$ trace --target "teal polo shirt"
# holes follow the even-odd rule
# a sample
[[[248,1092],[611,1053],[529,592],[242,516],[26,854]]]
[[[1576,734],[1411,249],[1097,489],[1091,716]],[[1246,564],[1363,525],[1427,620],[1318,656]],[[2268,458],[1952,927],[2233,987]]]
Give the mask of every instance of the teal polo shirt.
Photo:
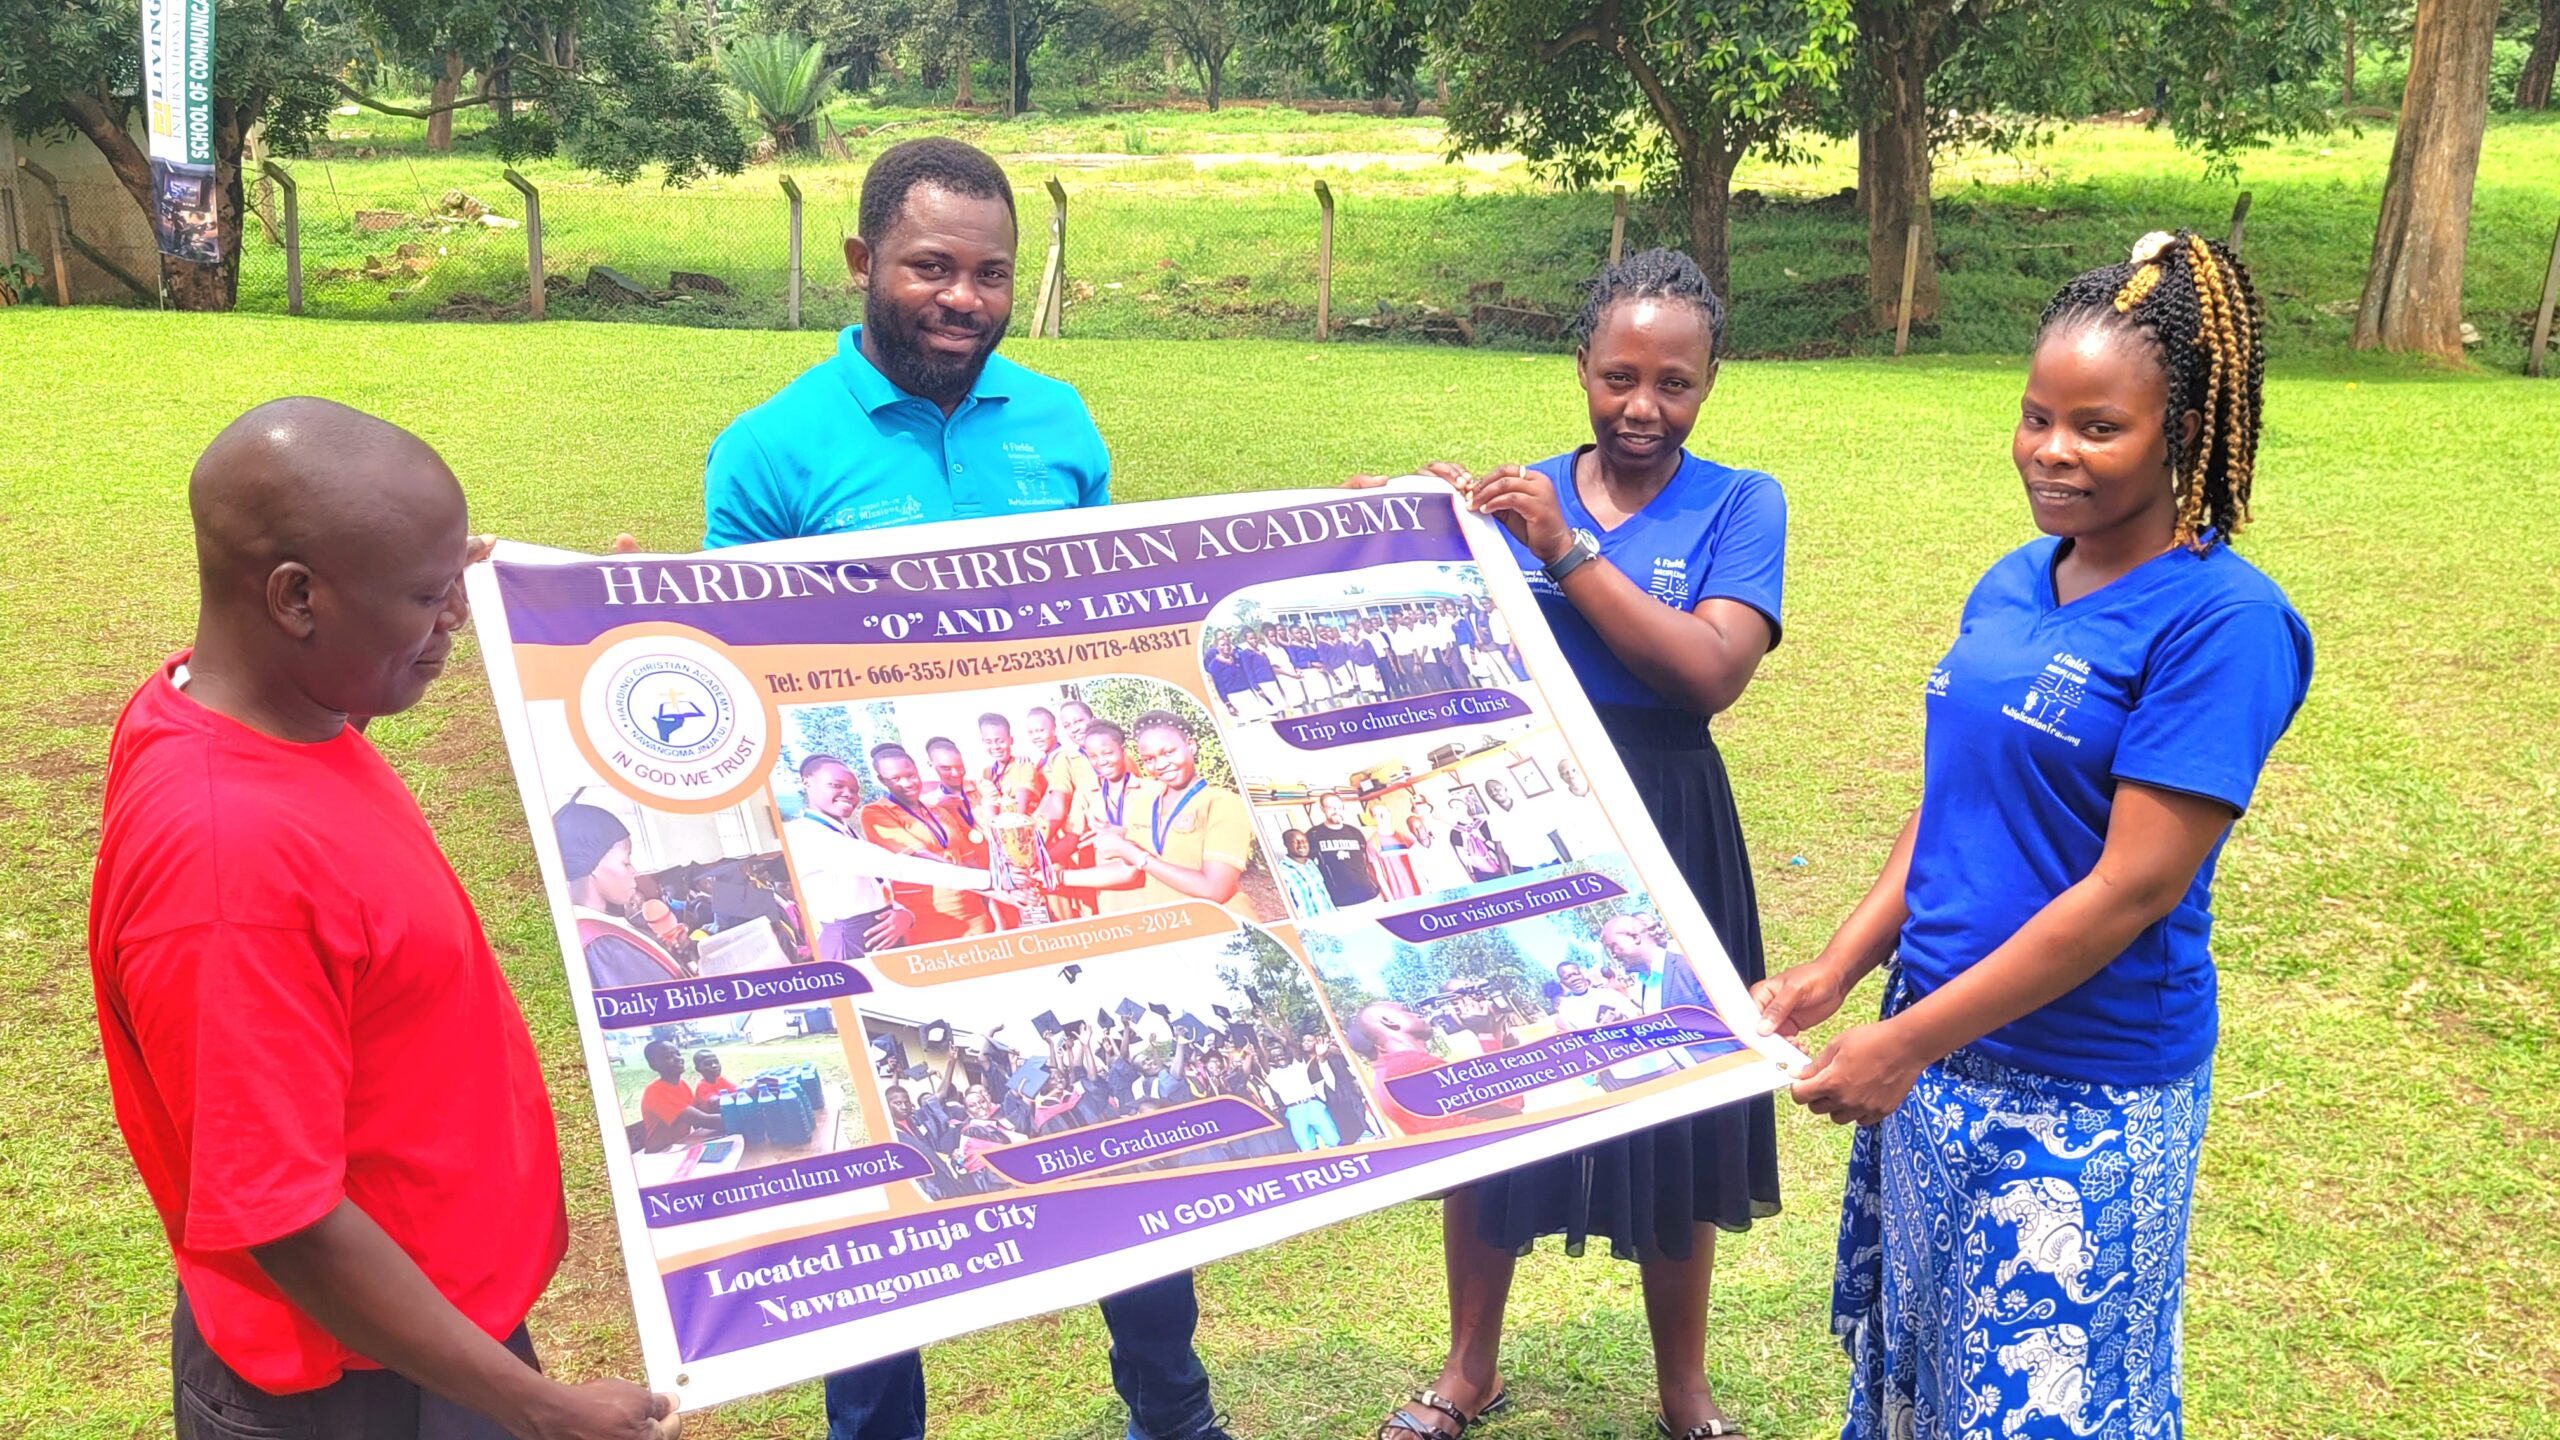
[[[972,392],[947,418],[938,404],[900,390],[860,353],[861,326],[843,329],[835,354],[729,425],[710,448],[705,475],[705,548],[990,515],[1025,513],[1108,504],[1108,451],[1080,395],[1067,383],[1034,373],[998,354],[990,355]]]

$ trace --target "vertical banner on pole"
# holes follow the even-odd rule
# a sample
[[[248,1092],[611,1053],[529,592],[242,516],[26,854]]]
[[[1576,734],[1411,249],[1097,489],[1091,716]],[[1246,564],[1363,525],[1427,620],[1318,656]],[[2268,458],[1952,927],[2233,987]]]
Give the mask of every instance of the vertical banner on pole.
[[[211,72],[213,56],[214,0],[141,0],[142,70],[153,193],[152,219],[158,247],[166,255],[196,263],[217,263],[220,258],[218,196],[211,131]]]

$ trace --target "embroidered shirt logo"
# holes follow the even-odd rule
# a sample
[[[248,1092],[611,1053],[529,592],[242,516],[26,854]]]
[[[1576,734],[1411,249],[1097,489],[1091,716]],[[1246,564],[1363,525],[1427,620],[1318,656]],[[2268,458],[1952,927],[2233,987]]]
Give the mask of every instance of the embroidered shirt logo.
[[[1934,668],[1927,681],[1923,691],[1926,696],[1943,696],[1947,694],[1951,678],[1950,673],[1944,666]]]
[[[1035,446],[1019,441],[1004,441],[1002,447],[1009,465],[1013,491],[1011,502],[1015,507],[1039,507],[1048,504],[1051,471]]]
[[[2085,697],[2090,672],[2088,662],[2066,651],[2057,653],[2029,685],[2019,705],[2002,705],[2003,715],[2077,747],[2082,739],[2066,732],[2066,721]]]

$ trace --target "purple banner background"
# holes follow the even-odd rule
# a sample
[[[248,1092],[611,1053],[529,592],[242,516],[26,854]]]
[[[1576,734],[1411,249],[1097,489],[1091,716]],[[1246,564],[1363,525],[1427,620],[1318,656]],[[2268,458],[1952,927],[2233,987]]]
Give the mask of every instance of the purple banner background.
[[[959,550],[880,556],[854,563],[731,560],[716,555],[679,560],[600,560],[566,564],[499,563],[494,569],[516,644],[581,645],[619,627],[648,622],[682,623],[731,645],[895,643],[877,627],[884,617],[923,613],[928,619],[904,643],[1077,636],[1199,621],[1221,596],[1256,583],[1400,562],[1465,562],[1473,559],[1450,502],[1439,497],[1391,495],[1342,499],[1131,529],[1103,525],[1071,535]],[[1180,558],[1101,574],[1065,575],[1062,567],[1088,543],[1104,545],[1141,533],[1168,537]],[[867,594],[794,593],[796,597],[698,602],[706,580],[731,596],[784,572],[805,592],[810,571],[878,576],[879,588]],[[935,636],[928,618],[944,609],[1004,613],[1013,627],[999,635]],[[938,564],[958,567],[973,578],[968,588],[908,588],[889,578]],[[1228,543],[1275,533],[1318,534],[1318,526],[1367,527],[1371,533],[1252,549]],[[1115,593],[1167,590],[1143,613],[1087,613]],[[670,583],[698,603],[643,599],[608,605],[608,574],[626,595],[660,596]],[[977,584],[978,556],[1017,556],[992,573],[1022,578]],[[1018,557],[1034,550],[1049,558],[1053,571],[1043,579],[1026,572]],[[1205,530],[1233,554],[1204,553],[1197,536]],[[1409,517],[1414,528],[1384,529]]]
[[[1717,1047],[1718,1052],[1740,1048],[1740,1042],[1707,1008],[1680,1006],[1630,1020],[1574,1031],[1510,1050],[1498,1051],[1387,1080],[1384,1087],[1398,1104],[1422,1116],[1447,1116],[1560,1082],[1577,1079],[1631,1059],[1667,1050]]]
[[[1421,944],[1626,895],[1626,889],[1610,877],[1586,871],[1381,917],[1378,924],[1407,943]]]
[[[652,1228],[680,1225],[806,1199],[861,1190],[897,1180],[924,1178],[931,1170],[919,1152],[902,1143],[890,1143],[743,1171],[735,1171],[647,1188],[639,1191],[644,1223]]]
[[[839,962],[821,962],[595,991],[598,1025],[605,1029],[629,1029],[744,1011],[822,1004],[835,997],[869,993],[872,985],[862,973]],[[781,993],[752,993],[778,989]]]
[[[1221,1097],[1131,1118],[1087,1127],[988,1152],[987,1161],[1008,1178],[1025,1185],[1110,1170],[1272,1129],[1277,1122],[1254,1106],[1234,1097]],[[1209,1133],[1148,1148],[1105,1154],[1106,1147],[1128,1145],[1151,1130],[1163,1135],[1178,1126],[1207,1126]]]
[[[1402,700],[1367,704],[1274,721],[1273,730],[1284,742],[1300,750],[1323,750],[1367,741],[1524,717],[1535,713],[1519,697],[1501,689],[1476,688]]]
[[[919,1301],[940,1298],[1268,1209],[1335,1186],[1387,1175],[1481,1145],[1486,1136],[1469,1136],[1375,1152],[1321,1152],[1279,1157],[1264,1165],[1098,1185],[1009,1200],[1000,1195],[977,1207],[952,1207],[762,1247],[664,1276],[679,1354],[689,1362],[892,1311],[911,1296]]]

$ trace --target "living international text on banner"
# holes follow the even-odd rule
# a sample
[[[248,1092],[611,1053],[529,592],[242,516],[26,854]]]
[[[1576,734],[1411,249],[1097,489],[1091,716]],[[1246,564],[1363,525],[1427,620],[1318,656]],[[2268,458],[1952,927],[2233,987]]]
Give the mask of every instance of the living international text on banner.
[[[1373,491],[1267,493],[799,540],[685,557],[585,557],[506,544],[470,578],[500,716],[532,825],[578,1012],[650,1380],[692,1409],[1067,1304],[1782,1084],[1798,1052],[1758,1035],[1749,999],[1666,854],[1497,533],[1434,481]]]
[[[212,68],[215,0],[140,0],[141,74],[153,194],[151,215],[159,250],[173,257],[199,263],[216,263],[220,260],[219,197],[213,142]]]

